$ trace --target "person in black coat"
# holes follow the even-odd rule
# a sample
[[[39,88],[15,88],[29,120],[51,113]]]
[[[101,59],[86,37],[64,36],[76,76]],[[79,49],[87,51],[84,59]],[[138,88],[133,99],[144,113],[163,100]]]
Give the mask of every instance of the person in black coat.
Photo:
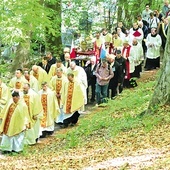
[[[164,51],[166,43],[167,38],[168,26],[169,23],[168,18],[164,18],[166,19],[163,19],[163,23],[162,21],[159,27],[159,35],[161,36],[162,42],[162,47]]]
[[[47,56],[49,66],[51,67],[51,65],[56,63],[56,58],[52,56],[52,53],[51,52],[47,52],[46,54],[46,58]]]
[[[148,34],[148,27],[147,26],[142,23],[144,22],[138,22],[139,27],[142,29],[144,36],[143,35],[142,46],[144,55],[144,57],[147,51],[147,48],[145,42],[146,38]]]
[[[95,74],[96,66],[97,66],[95,57],[93,57],[88,61],[87,61],[84,67],[84,69],[87,75],[88,86],[87,91],[87,100],[89,96],[89,88],[91,85],[91,95],[90,102],[94,102],[95,100],[95,92],[96,82],[96,78]]]
[[[109,54],[107,58],[109,65],[110,63],[110,67],[111,67],[114,74],[113,78],[110,79],[108,90],[108,98],[111,97],[111,99],[114,99],[115,96],[118,95],[119,91],[118,93],[118,87],[120,86],[121,82],[121,72],[119,63],[116,61],[115,62],[115,58],[116,56],[112,54],[110,54],[110,56]],[[109,95],[109,91],[111,88],[111,96]]]
[[[126,59],[122,57],[121,50],[117,50],[116,52],[116,56],[115,61],[117,61],[119,63],[120,67],[120,84],[118,88],[120,94],[123,90],[123,86],[124,80],[126,73]]]
[[[39,66],[44,69],[48,74],[50,67],[50,66],[48,62],[47,57],[43,57],[42,60],[38,65]]]

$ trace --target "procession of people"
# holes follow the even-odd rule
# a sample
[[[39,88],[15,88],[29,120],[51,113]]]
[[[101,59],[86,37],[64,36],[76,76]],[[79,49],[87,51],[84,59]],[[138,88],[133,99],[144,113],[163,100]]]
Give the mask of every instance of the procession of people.
[[[90,103],[98,107],[108,103],[109,99],[114,101],[116,97],[121,94],[124,88],[133,88],[138,85],[136,80],[141,77],[142,68],[146,71],[160,68],[160,50],[165,48],[168,25],[168,14],[165,10],[161,18],[154,10],[149,9],[149,5],[147,4],[141,15],[137,16],[130,29],[125,28],[122,21],[118,22],[117,27],[113,28],[111,33],[106,29],[101,29],[101,32],[96,32],[92,40],[93,48],[89,49],[91,51],[81,51],[81,47],[76,49],[75,56],[71,57],[71,51],[68,47],[64,48],[62,56],[53,57],[53,52],[47,52],[45,56],[42,56],[40,63],[34,63],[31,68],[18,68],[15,73],[7,85],[1,78],[0,81],[0,130],[2,137],[0,148],[4,153],[15,152],[22,152],[24,145],[33,145],[37,143],[40,138],[44,138],[53,134],[56,125],[63,129],[77,124],[80,115],[86,111],[85,106]],[[84,53],[87,57],[83,59],[83,65],[80,61],[80,56]]]

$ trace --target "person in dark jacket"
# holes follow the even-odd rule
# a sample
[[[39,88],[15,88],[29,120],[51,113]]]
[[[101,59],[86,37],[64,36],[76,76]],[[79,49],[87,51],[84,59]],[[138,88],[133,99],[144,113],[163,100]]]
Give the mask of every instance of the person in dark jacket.
[[[94,102],[95,100],[95,93],[96,79],[95,72],[97,64],[96,63],[96,58],[95,56],[93,57],[88,61],[86,63],[84,67],[84,69],[87,75],[88,86],[87,91],[87,100],[89,97],[89,88],[91,85],[91,95],[90,102]]]
[[[48,62],[47,57],[43,57],[42,60],[38,65],[39,66],[44,69],[48,74],[50,67],[50,66]]]
[[[126,74],[126,62],[125,58],[123,58],[121,54],[121,50],[117,50],[116,52],[116,56],[115,61],[117,61],[119,63],[120,67],[120,84],[118,90],[119,88],[119,92],[120,94],[123,90],[123,88],[124,78]]]
[[[109,85],[108,87],[108,98],[110,97],[111,99],[115,99],[113,98],[119,93],[118,91],[119,91],[118,89],[121,83],[121,72],[119,63],[116,60],[115,62],[115,58],[116,56],[112,54],[111,54],[107,56],[108,63],[110,64],[110,68],[111,67],[114,74],[114,77],[110,79]],[[109,92],[110,93],[109,89],[110,91],[111,89],[111,96],[110,96]]]
[[[51,67],[51,65],[56,63],[56,58],[52,56],[52,53],[51,52],[47,52],[46,54],[46,58],[47,56],[49,66]]]

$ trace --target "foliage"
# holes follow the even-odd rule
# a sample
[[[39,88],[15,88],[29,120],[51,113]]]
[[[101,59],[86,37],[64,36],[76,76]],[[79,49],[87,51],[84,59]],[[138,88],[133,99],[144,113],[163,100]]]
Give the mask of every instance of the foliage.
[[[148,0],[141,0],[137,1],[129,0],[119,0],[117,1],[118,9],[118,17],[117,15],[118,21],[120,21],[122,20],[124,24],[127,28],[129,28],[131,27],[133,22],[135,22],[137,18],[136,19],[137,15],[141,14],[144,9],[146,4],[150,4],[150,9],[152,10],[156,10],[156,9],[161,12],[161,7],[162,9],[163,4],[161,0],[151,1],[148,2]]]

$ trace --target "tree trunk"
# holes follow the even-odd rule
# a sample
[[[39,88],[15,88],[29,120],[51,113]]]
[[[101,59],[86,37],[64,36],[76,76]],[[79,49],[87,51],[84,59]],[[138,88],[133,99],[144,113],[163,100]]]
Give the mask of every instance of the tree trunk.
[[[48,33],[48,31],[47,29],[46,36],[46,42],[47,47],[46,51],[48,51],[52,52],[52,53],[55,57],[59,57],[59,50],[60,52],[62,47],[61,32],[61,19],[62,21],[61,16],[61,2],[60,0],[56,0],[58,1],[54,4],[47,3],[46,5],[50,10],[51,8],[53,12],[54,11],[52,16],[50,16],[50,21],[53,22],[53,28],[56,32],[56,35],[51,34],[53,33]]]
[[[17,69],[19,68],[23,69],[25,66],[26,65],[29,63],[30,47],[30,40],[26,41],[28,42],[20,42],[20,43],[17,47],[17,49],[12,63],[10,68],[11,72],[13,72]]]
[[[155,88],[154,93],[150,102],[148,108],[145,113],[154,113],[158,107],[166,104],[170,104],[170,24],[168,27],[167,40],[165,49],[164,53],[163,62],[160,72],[160,76],[159,76],[157,84]],[[170,20],[169,21],[170,23]]]

